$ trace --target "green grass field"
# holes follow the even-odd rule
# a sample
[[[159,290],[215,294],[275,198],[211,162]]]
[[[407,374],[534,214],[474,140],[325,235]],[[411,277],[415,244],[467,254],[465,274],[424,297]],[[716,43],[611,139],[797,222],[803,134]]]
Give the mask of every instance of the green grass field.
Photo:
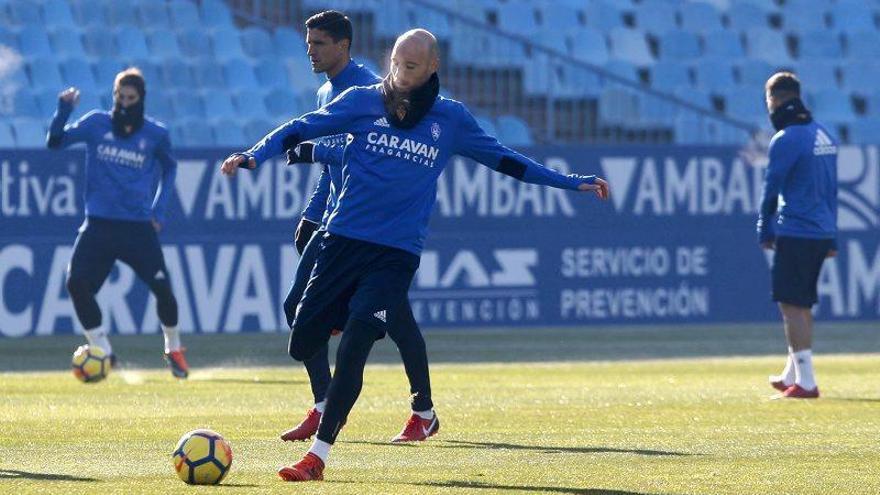
[[[323,483],[285,484],[274,473],[280,465],[298,460],[308,445],[282,443],[276,435],[296,422],[311,404],[305,373],[284,356],[284,335],[186,336],[194,371],[189,381],[176,381],[159,365],[160,336],[116,337],[113,344],[126,365],[104,382],[87,386],[75,380],[65,366],[78,338],[62,337],[0,342],[0,493],[236,493],[431,494],[438,493],[603,494],[880,494],[880,359],[877,329],[867,325],[818,328],[816,367],[824,397],[816,401],[771,400],[765,375],[779,370],[783,345],[777,329],[740,327],[449,332],[428,333],[435,401],[442,425],[439,435],[419,445],[391,445],[386,442],[400,430],[408,414],[407,385],[393,347],[382,341],[367,368],[364,391],[332,453]],[[217,430],[231,442],[235,456],[232,471],[221,487],[187,487],[174,474],[169,455],[181,433],[201,426]]]

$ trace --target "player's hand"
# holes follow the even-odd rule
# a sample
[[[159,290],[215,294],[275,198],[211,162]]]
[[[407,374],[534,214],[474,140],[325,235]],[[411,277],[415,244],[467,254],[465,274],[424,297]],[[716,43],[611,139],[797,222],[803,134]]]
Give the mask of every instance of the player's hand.
[[[244,166],[250,169],[254,169],[256,166],[255,158],[240,154],[233,154],[225,159],[220,168],[221,173],[230,177],[234,176],[240,167]],[[246,166],[245,164],[246,159],[247,161]]]
[[[301,255],[312,236],[319,226],[319,224],[311,221],[303,217],[297,227],[294,238],[295,245],[297,252]]]
[[[157,233],[161,231],[162,230],[162,226],[160,222],[159,222],[155,219],[151,219],[151,222],[154,229]]]
[[[775,250],[775,241],[771,240],[767,240],[769,241],[764,241],[760,243],[761,247],[766,250]]]
[[[75,87],[71,87],[59,93],[58,98],[63,102],[71,104],[72,106],[76,106],[78,104],[80,97],[80,91]]]
[[[314,152],[315,144],[308,142],[303,142],[287,151],[287,164],[290,165],[301,163],[314,163]]]
[[[582,183],[578,188],[581,191],[595,191],[597,195],[600,199],[605,200],[609,197],[610,191],[609,185],[604,179],[597,177],[593,184]]]
[[[830,249],[826,255],[826,258],[833,258],[837,256],[838,252],[836,249]]]

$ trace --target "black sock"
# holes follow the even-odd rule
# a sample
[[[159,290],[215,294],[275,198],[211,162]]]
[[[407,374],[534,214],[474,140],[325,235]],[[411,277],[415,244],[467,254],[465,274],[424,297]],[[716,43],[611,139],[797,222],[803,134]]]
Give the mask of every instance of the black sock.
[[[315,403],[325,400],[328,388],[331,381],[331,376],[328,355],[328,345],[324,344],[317,352],[314,356],[303,361],[303,363],[307,371]]]
[[[398,312],[398,317],[393,321],[392,328],[389,328],[389,335],[397,346],[410,384],[412,409],[416,411],[425,411],[433,409],[428,362],[425,342],[417,323],[408,304]]]

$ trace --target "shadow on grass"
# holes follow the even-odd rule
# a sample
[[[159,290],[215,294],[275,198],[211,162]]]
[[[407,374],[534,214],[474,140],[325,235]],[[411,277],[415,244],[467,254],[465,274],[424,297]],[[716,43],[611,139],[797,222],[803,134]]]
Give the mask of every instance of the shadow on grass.
[[[31,472],[15,470],[0,469],[0,479],[25,479],[45,481],[69,481],[92,482],[102,481],[95,478],[84,477],[80,477],[68,475],[47,473]]]
[[[561,447],[487,442],[480,442],[449,440],[445,440],[444,443],[453,445],[437,445],[442,448],[484,448],[506,450],[526,450],[537,451],[543,453],[617,453],[632,454],[648,456],[685,456],[700,455],[680,452],[655,450],[637,449],[623,449],[607,447]]]
[[[880,398],[869,398],[847,397],[836,397],[826,398],[828,397],[821,399],[824,401],[838,401],[853,402],[876,403],[880,403]]]
[[[551,486],[505,485],[481,482],[465,481],[439,481],[437,482],[407,483],[385,482],[380,483],[385,483],[423,487],[469,489],[477,489],[500,490],[507,492],[547,492],[574,495],[651,495],[645,492],[638,492],[599,488],[582,488]],[[363,483],[361,482],[342,480],[328,480],[329,483]]]
[[[258,379],[234,378],[197,378],[192,381],[199,382],[232,383],[239,384],[266,385],[299,385],[308,383],[308,380],[296,380],[272,379],[268,380]]]
[[[411,448],[416,446],[415,442],[393,443],[389,441],[383,442],[368,441],[348,440],[345,441],[341,441],[338,443],[356,444],[391,447],[406,447]]]
[[[262,486],[260,485],[252,484],[248,484],[240,483],[242,484],[232,483],[223,483],[213,486],[216,488],[222,488],[226,487],[233,488],[254,488]]]

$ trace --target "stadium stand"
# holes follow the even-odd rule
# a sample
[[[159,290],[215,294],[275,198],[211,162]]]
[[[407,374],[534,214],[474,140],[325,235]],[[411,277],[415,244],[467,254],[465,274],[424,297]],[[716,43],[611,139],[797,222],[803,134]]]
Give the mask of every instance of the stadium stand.
[[[295,0],[276,2],[288,9],[274,13],[245,0],[0,0],[0,145],[39,146],[58,91],[71,84],[83,89],[83,104],[110,105],[109,86],[116,72],[130,63],[140,66],[149,81],[148,111],[175,129],[176,146],[225,145],[265,133],[258,125],[271,125],[314,106],[314,91],[324,80],[309,72],[301,21],[330,4],[349,13],[356,25],[355,58],[376,69],[387,56],[389,44],[400,31],[425,25],[439,36],[444,50],[444,90],[476,107],[502,140],[519,143],[582,141],[636,141],[722,144],[742,142],[748,128],[768,127],[760,89],[771,71],[786,67],[800,74],[809,93],[807,99],[845,142],[873,142],[880,111],[872,94],[880,75],[879,3],[874,0],[698,0],[347,0],[343,1]]]

